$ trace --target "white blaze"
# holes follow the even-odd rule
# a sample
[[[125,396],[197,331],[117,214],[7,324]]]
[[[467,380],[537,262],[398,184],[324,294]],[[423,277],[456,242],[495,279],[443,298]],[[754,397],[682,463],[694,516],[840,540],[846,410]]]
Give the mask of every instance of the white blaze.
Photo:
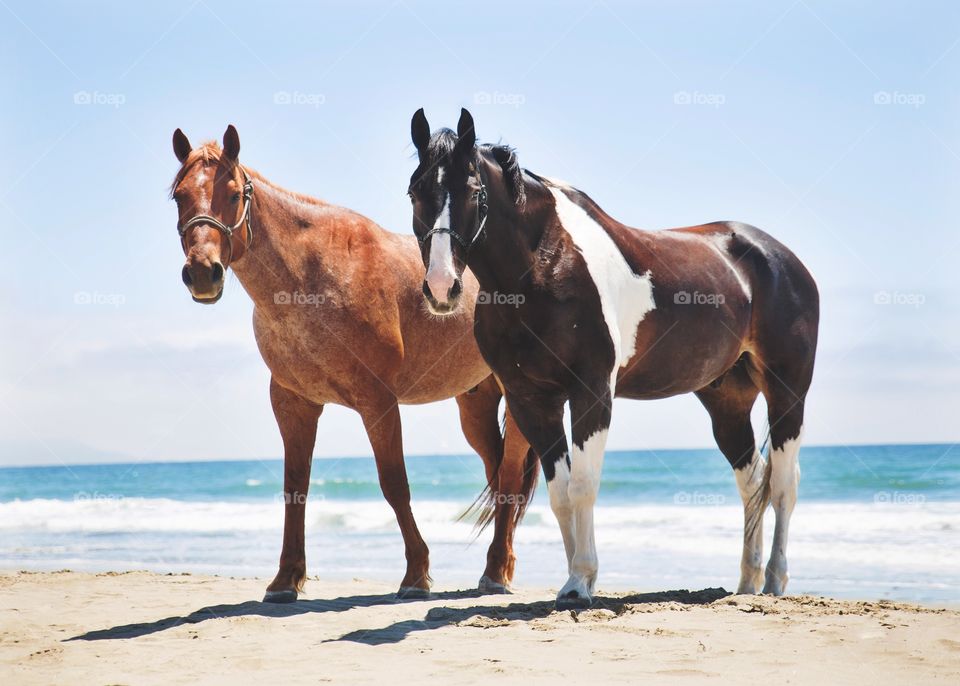
[[[447,303],[448,294],[456,279],[456,273],[454,267],[450,233],[435,233],[430,238],[430,252],[426,280],[431,293],[438,303]],[[448,192],[444,191],[444,197],[443,206],[435,221],[433,229],[450,229],[450,197]],[[442,189],[443,168],[438,169],[437,181]]]

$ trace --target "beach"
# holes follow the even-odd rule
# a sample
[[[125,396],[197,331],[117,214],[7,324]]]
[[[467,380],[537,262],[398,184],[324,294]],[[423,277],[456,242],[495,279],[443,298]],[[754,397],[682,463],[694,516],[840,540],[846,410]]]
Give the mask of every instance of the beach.
[[[409,683],[436,680],[451,684],[474,684],[492,680],[509,683],[767,683],[950,684],[960,680],[960,611],[888,601],[843,601],[811,596],[784,597],[736,596],[719,589],[638,594],[600,592],[593,608],[582,612],[554,612],[551,590],[522,589],[509,596],[477,596],[476,592],[437,588],[431,600],[396,602],[389,585],[366,581],[326,582],[311,577],[303,600],[285,606],[259,603],[266,580],[136,572],[91,574],[65,571],[36,573],[11,572],[0,575],[0,667],[4,684],[361,683]]]

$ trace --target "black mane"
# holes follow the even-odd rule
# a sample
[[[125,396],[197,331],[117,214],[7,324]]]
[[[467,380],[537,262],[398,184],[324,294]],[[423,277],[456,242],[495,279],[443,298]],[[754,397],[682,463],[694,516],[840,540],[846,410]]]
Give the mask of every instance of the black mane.
[[[495,145],[487,144],[479,147],[480,153],[489,153],[500,167],[503,173],[505,183],[517,207],[523,208],[526,199],[523,178],[523,172],[521,168],[514,148],[504,145]]]

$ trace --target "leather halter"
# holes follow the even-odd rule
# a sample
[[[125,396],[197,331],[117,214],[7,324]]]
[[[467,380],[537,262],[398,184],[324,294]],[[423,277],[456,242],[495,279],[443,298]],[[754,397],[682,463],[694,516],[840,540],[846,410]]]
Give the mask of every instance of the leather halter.
[[[253,239],[252,223],[250,221],[250,210],[254,187],[252,181],[246,171],[240,166],[244,179],[242,194],[244,204],[238,221],[230,227],[218,219],[209,215],[200,214],[193,217],[178,227],[181,240],[185,240],[187,232],[193,227],[202,224],[207,224],[217,229],[226,239],[229,255],[228,265],[232,262],[233,254],[232,242],[233,232],[238,229],[245,223],[247,224],[247,238],[245,250],[249,249]]]
[[[423,237],[418,239],[421,246],[434,234],[448,234],[455,240],[469,253],[474,246],[485,237],[485,226],[488,214],[487,193],[478,169],[477,174],[477,179],[480,185],[477,195],[478,205],[478,227],[472,239],[468,241],[459,234],[448,227],[436,227],[427,232]]]

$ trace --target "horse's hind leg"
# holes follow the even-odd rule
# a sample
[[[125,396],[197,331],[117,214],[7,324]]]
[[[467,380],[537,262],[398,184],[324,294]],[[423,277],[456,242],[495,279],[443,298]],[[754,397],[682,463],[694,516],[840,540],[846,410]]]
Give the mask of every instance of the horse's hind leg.
[[[484,462],[488,486],[487,503],[479,504],[481,525],[493,519],[495,534],[488,550],[486,567],[479,583],[479,591],[489,593],[506,593],[513,578],[515,559],[513,551],[513,539],[519,513],[525,503],[524,480],[524,462],[528,448],[508,412],[506,437],[502,436],[498,422],[498,409],[502,393],[492,374],[472,392],[458,396],[461,423],[465,437]]]
[[[775,528],[770,558],[766,570],[763,592],[781,596],[785,591],[789,577],[786,553],[790,519],[797,500],[797,492],[800,478],[799,453],[803,422],[805,398],[809,386],[813,360],[807,369],[800,368],[799,373],[788,367],[762,367],[762,374],[765,381],[764,394],[767,400],[770,431],[769,500],[773,507],[775,515]]]
[[[428,598],[430,585],[429,568],[429,551],[417,527],[410,504],[410,490],[403,456],[401,418],[396,398],[389,396],[383,396],[358,408],[373,449],[381,488],[385,498],[394,511],[403,537],[407,567],[397,596],[404,598]]]
[[[293,602],[302,588],[306,573],[304,520],[312,457],[317,431],[317,422],[324,407],[305,400],[271,380],[271,401],[284,445],[284,497],[285,501],[283,541],[279,569],[274,579],[268,587],[264,598],[264,602]]]
[[[756,446],[750,413],[759,392],[746,369],[748,362],[745,357],[714,384],[695,393],[711,416],[714,436],[721,451],[733,467],[744,510],[744,529],[740,579],[737,593],[755,594],[762,583],[763,513],[767,504],[762,492],[765,463]]]

